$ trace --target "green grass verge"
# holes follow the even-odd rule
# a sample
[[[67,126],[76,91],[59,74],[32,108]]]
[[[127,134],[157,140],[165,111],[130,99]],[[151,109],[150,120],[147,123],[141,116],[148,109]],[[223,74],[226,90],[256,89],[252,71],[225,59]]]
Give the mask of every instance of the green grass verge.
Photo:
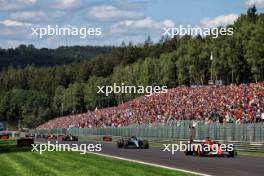
[[[93,154],[88,154],[82,155],[77,152],[45,152],[41,155],[37,152],[31,152],[29,148],[19,148],[15,147],[15,141],[8,141],[4,142],[0,141],[0,175],[3,176],[19,176],[74,176],[120,176],[182,176],[191,175],[191,174],[164,169],[126,161],[104,157]]]
[[[238,155],[251,156],[260,157],[264,157],[264,152],[252,151],[238,151]]]

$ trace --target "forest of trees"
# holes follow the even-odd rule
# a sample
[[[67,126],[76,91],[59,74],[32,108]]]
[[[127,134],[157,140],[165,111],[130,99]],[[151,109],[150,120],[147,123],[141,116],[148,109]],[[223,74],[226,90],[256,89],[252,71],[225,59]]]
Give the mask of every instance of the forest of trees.
[[[0,71],[5,68],[12,66],[15,68],[23,68],[29,65],[33,65],[37,67],[42,67],[58,65],[67,64],[75,62],[79,62],[83,60],[92,58],[99,54],[106,54],[111,52],[112,47],[88,46],[66,46],[60,47],[56,49],[47,49],[49,48],[36,49],[32,44],[27,46],[25,45],[21,45],[14,49],[10,48],[10,49],[0,49]]]
[[[38,67],[31,65],[16,68],[12,67],[5,67],[0,74],[0,121],[7,121],[15,126],[20,118],[23,127],[27,127],[32,128],[52,118],[63,115],[74,113],[79,113],[98,108],[113,106],[140,96],[135,94],[113,94],[107,97],[103,94],[97,94],[97,86],[108,85],[115,83],[130,85],[158,85],[162,86],[166,85],[170,88],[180,85],[206,85],[210,79],[211,71],[212,66],[214,80],[222,80],[224,84],[235,84],[264,81],[264,13],[257,13],[255,7],[251,7],[247,13],[240,16],[231,27],[234,28],[234,36],[220,36],[216,39],[209,36],[205,37],[198,36],[192,37],[190,36],[178,37],[171,39],[163,38],[157,43],[153,43],[149,37],[144,43],[136,45],[123,43],[120,47],[112,47],[110,53],[107,47],[103,51],[97,50],[104,54],[97,55],[92,59],[84,59],[90,55],[91,51],[84,47],[78,50],[71,48],[63,47],[59,52],[61,56],[57,53],[51,59],[60,64],[65,56],[72,56],[69,58],[79,59],[79,62],[73,62],[69,64],[46,67]],[[20,58],[22,52],[13,52],[12,58]],[[50,58],[50,55],[46,55],[44,51],[42,58]],[[212,51],[214,58],[212,62],[210,59],[210,55]],[[37,50],[32,46],[24,47],[28,49]],[[32,53],[32,59],[36,56]],[[97,52],[92,52],[91,56]]]

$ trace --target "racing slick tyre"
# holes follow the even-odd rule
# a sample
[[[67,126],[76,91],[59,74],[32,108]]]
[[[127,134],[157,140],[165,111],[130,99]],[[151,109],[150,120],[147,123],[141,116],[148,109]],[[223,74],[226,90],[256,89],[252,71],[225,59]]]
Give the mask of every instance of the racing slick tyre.
[[[196,151],[196,155],[200,157],[201,155],[202,157],[202,150],[200,146],[198,146]]]
[[[193,155],[193,151],[185,150],[184,153],[186,156],[189,155]]]
[[[185,150],[184,153],[186,156],[191,155],[193,155],[193,152],[191,151]]]
[[[234,157],[236,153],[233,149],[232,151],[229,151],[227,157]]]
[[[143,144],[142,148],[147,149],[149,149],[149,144],[147,140],[145,140],[141,143]]]
[[[127,149],[129,144],[128,145],[128,141],[125,141],[124,146],[122,146],[126,149]]]
[[[185,155],[193,155],[193,149],[192,149],[190,143],[189,145],[188,143],[187,148],[184,152]],[[191,150],[189,150],[190,148]]]
[[[123,148],[124,147],[124,143],[123,140],[119,140],[117,143],[117,147],[119,148]]]

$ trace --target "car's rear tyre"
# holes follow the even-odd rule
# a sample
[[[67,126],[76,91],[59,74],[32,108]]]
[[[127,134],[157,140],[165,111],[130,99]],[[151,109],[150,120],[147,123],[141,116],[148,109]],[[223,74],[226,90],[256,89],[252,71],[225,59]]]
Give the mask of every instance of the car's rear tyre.
[[[117,147],[119,148],[123,148],[124,146],[124,141],[121,139],[117,141]]]
[[[187,144],[187,148],[184,152],[185,155],[193,155],[194,152],[193,151],[192,145],[191,144]]]
[[[235,151],[233,150],[234,151],[229,151],[227,157],[234,157],[235,155]]]
[[[118,143],[117,146],[118,148],[122,148],[123,147],[123,143]]]
[[[144,140],[143,143],[143,148],[145,149],[149,149],[149,145],[148,141]]]
[[[185,152],[184,150],[184,154],[187,155],[193,155],[193,152],[191,151],[186,150]]]
[[[197,148],[196,155],[200,157],[201,155],[202,157],[202,151],[200,147],[198,146]]]
[[[127,140],[124,144],[124,148],[127,149],[128,147],[128,142]]]

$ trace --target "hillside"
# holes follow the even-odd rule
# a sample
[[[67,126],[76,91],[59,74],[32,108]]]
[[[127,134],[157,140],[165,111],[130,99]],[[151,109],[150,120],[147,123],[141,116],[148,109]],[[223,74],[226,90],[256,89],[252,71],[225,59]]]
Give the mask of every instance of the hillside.
[[[54,49],[43,48],[39,49],[36,48],[32,45],[21,45],[14,49],[0,49],[0,72],[4,68],[6,68],[10,66],[22,68],[26,67],[28,65],[33,65],[37,67],[43,67],[59,65],[72,63],[74,62],[78,62],[89,59],[101,54],[107,54],[111,52],[112,47],[82,46],[71,46],[65,47],[65,46]]]

